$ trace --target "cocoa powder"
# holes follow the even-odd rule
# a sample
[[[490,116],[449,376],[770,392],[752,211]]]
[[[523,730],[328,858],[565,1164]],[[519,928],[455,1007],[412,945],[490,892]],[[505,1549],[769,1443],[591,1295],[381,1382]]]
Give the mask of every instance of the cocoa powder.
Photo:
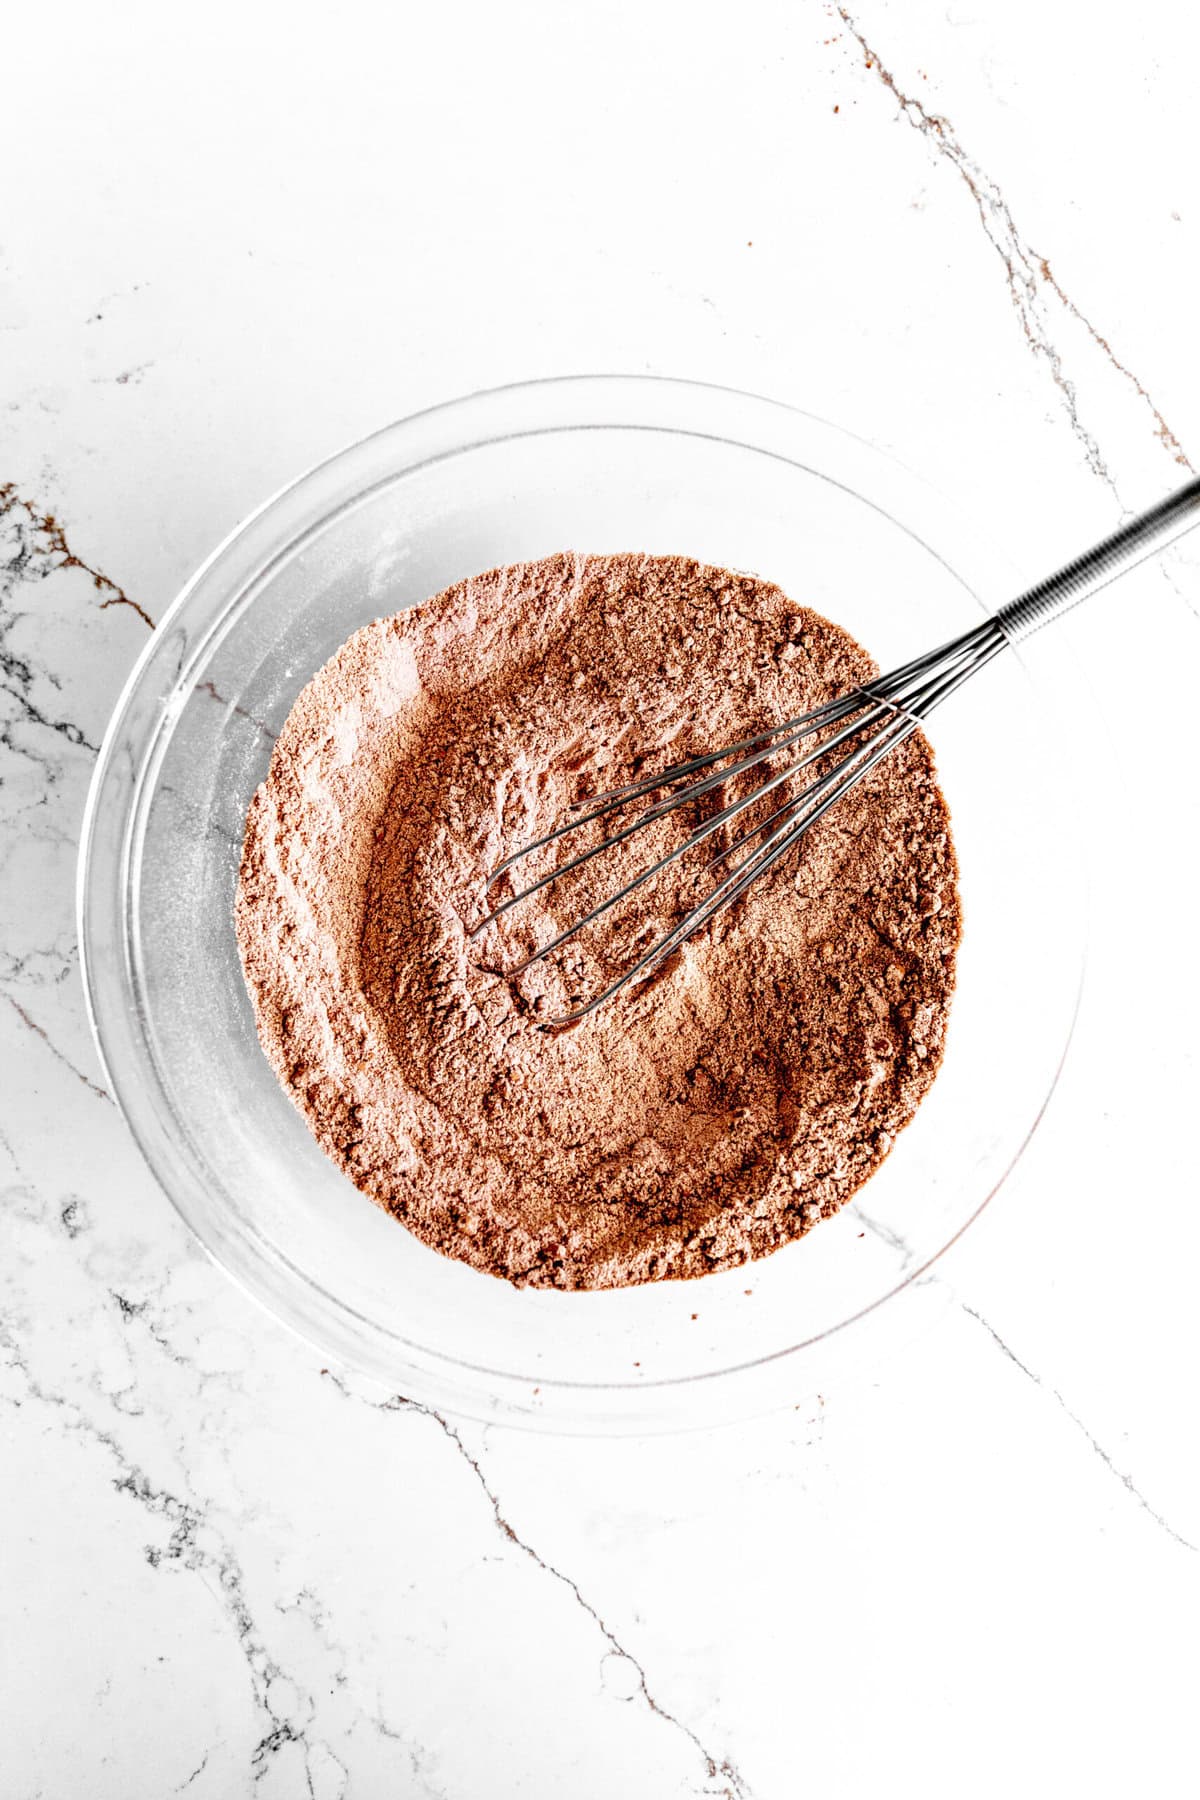
[[[299,695],[249,812],[236,912],[239,947],[265,1053],[320,1144],[360,1188],[434,1249],[522,1285],[599,1288],[707,1273],[769,1253],[839,1208],[879,1163],[931,1084],[941,1058],[960,927],[954,850],[928,744],[918,734],[885,760],[784,859],[650,981],[561,1032],[543,1023],[601,987],[695,901],[728,826],[564,950],[515,979],[505,972],[692,829],[701,812],[676,814],[469,936],[507,886],[485,893],[486,874],[508,853],[559,823],[571,801],[811,708],[877,672],[848,634],[763,580],[675,557],[561,555],[484,574],[356,633]],[[527,880],[550,868],[545,851],[525,871]]]

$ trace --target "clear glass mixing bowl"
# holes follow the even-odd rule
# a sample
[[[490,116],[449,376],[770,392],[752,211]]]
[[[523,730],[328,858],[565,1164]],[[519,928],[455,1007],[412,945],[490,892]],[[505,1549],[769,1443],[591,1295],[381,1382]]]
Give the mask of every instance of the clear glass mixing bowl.
[[[921,1275],[995,1192],[1037,1123],[1061,1064],[1078,1000],[1083,938],[1081,872],[1070,850],[1070,792],[1046,781],[1049,715],[1015,654],[1004,657],[934,717],[933,732],[962,868],[965,933],[945,1065],[918,1117],[852,1205],[803,1240],[746,1269],[624,1291],[577,1294],[519,1291],[434,1254],[364,1198],[318,1150],[260,1053],[236,952],[232,912],[245,810],[296,693],[351,631],[478,570],[559,550],[679,552],[766,576],[850,629],[885,666],[953,635],[1011,592],[1011,582],[928,489],[856,439],[792,409],[729,390],[654,379],[588,377],[510,387],[452,403],[390,426],[306,474],[249,518],[202,567],[173,604],[130,677],[103,743],[84,824],[79,875],[80,932],[88,1005],[111,1087],[156,1177],[207,1250],[247,1291],[327,1354],[412,1398],[487,1419],[579,1430],[655,1429],[709,1421],[803,1399],[920,1307]]]

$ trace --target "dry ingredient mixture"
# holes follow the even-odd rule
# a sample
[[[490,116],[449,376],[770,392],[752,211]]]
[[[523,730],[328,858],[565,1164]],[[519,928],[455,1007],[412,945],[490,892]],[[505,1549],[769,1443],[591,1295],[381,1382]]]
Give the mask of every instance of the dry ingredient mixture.
[[[323,1148],[363,1190],[432,1248],[517,1284],[591,1289],[703,1274],[770,1253],[840,1207],[879,1163],[929,1087],[941,1058],[960,924],[949,822],[925,739],[910,738],[645,987],[620,995],[576,1026],[549,1032],[541,1023],[597,991],[699,898],[720,833],[559,955],[515,978],[504,973],[695,826],[701,813],[675,815],[468,937],[507,886],[485,893],[486,876],[505,855],[559,823],[570,802],[813,707],[876,673],[872,659],[840,629],[765,581],[678,557],[561,555],[484,574],[356,633],[300,694],[249,811],[236,913],[237,934],[261,1040],[272,1065]],[[545,851],[522,871],[528,880],[552,866]]]

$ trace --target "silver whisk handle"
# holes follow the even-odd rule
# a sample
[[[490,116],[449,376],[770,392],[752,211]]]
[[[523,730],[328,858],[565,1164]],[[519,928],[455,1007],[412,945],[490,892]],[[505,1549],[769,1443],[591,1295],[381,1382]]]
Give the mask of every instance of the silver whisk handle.
[[[1200,523],[1200,478],[1196,478],[1154,508],[1137,517],[1066,566],[999,609],[995,617],[1008,639],[1016,643]]]

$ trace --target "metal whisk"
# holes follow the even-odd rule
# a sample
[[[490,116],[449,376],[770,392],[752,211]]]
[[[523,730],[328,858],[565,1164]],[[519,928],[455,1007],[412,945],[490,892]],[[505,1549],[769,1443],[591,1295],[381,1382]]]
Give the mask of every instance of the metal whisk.
[[[729,866],[706,896],[599,994],[548,1024],[557,1027],[581,1019],[633,983],[647,977],[797,844],[802,835],[888,754],[907,739],[940,704],[995,657],[1200,522],[1200,479],[1196,479],[959,637],[819,707],[734,744],[680,762],[646,778],[578,802],[568,820],[504,858],[491,873],[484,894],[527,856],[633,804],[667,790],[634,818],[496,905],[472,931],[472,936],[555,881],[745,772],[770,764],[783,752],[798,751],[782,769],[768,769],[760,784],[710,815],[681,843],[642,869],[632,880],[507,972],[512,977],[547,957],[695,847],[838,750],[844,752],[834,766],[786,795],[766,818],[743,829],[707,867]]]

